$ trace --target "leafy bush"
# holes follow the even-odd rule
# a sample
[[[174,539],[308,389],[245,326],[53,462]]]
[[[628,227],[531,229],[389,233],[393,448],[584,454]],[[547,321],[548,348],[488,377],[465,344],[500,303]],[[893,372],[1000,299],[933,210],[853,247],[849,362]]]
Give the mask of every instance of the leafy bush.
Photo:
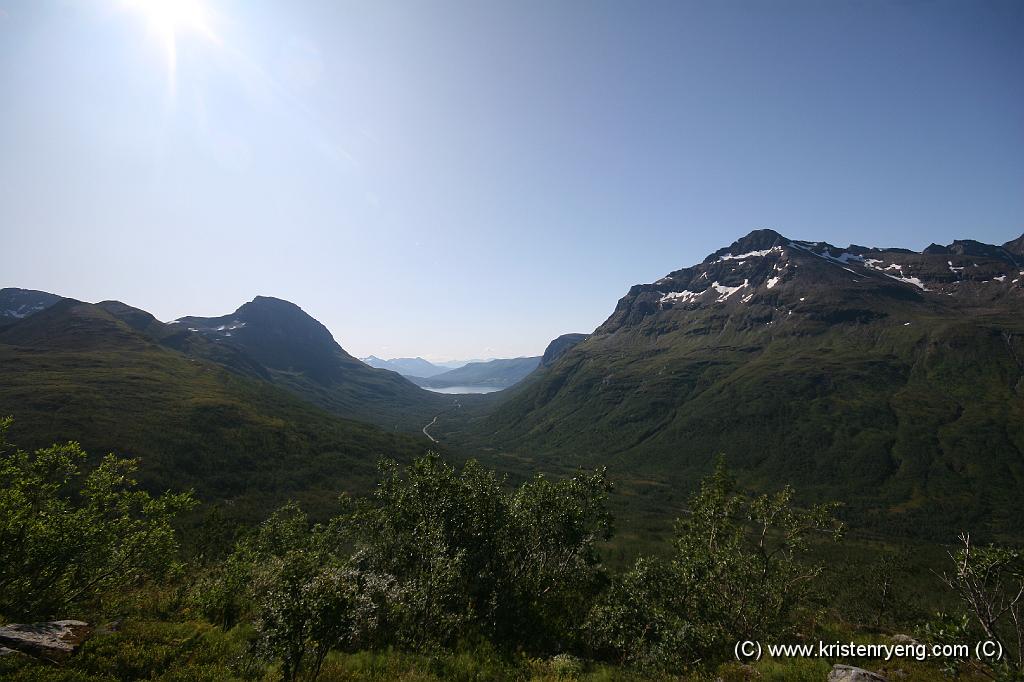
[[[587,606],[599,591],[603,577],[596,544],[611,537],[611,517],[605,506],[610,487],[603,471],[557,481],[538,476],[510,494],[495,475],[472,460],[458,473],[434,454],[416,460],[402,476],[394,464],[384,466],[384,478],[371,498],[354,504],[341,523],[358,548],[353,559],[362,570],[394,577],[395,586],[386,593],[393,636],[390,643],[417,648],[482,636],[496,642],[543,651],[557,651],[571,644]]]
[[[706,634],[699,623],[694,623],[688,610],[689,604],[683,593],[680,575],[674,566],[655,559],[640,558],[633,568],[616,577],[588,615],[586,629],[593,644],[593,652],[597,657],[623,665],[649,671],[683,669],[698,659],[698,652],[706,647]]]
[[[596,545],[611,534],[611,518],[604,505],[609,488],[603,472],[552,482],[540,476],[510,492],[495,475],[471,461],[458,472],[434,454],[415,460],[403,473],[393,462],[382,465],[383,477],[372,497],[354,501],[343,498],[344,512],[327,523],[314,526],[294,503],[273,514],[255,533],[237,543],[232,556],[198,583],[191,602],[208,618],[227,627],[242,619],[251,619],[258,634],[258,654],[281,662],[285,680],[295,679],[301,672],[315,679],[329,651],[391,646],[412,650],[431,650],[464,642],[489,642],[507,650],[522,648],[551,654],[576,645],[582,619],[605,580]]]
[[[832,506],[825,505],[804,511],[792,504],[793,491],[788,487],[776,494],[751,497],[739,492],[721,460],[713,474],[701,484],[700,491],[689,500],[689,515],[677,523],[674,555],[669,565],[642,558],[633,569],[617,579],[591,613],[587,623],[597,653],[636,666],[678,670],[698,661],[721,661],[731,655],[730,644],[743,639],[761,640],[778,637],[791,629],[793,612],[805,603],[809,583],[821,570],[805,559],[809,534],[826,530],[838,539],[842,527],[832,518]]]
[[[132,476],[137,463],[108,454],[97,467],[85,472],[81,467],[87,456],[76,442],[52,446],[29,453],[8,445],[5,435],[12,419],[0,420],[0,616],[8,619],[27,620],[64,616],[80,605],[113,589],[123,590],[152,577],[161,576],[175,565],[178,542],[171,522],[177,514],[194,506],[190,493],[166,494],[156,499],[137,488]]]

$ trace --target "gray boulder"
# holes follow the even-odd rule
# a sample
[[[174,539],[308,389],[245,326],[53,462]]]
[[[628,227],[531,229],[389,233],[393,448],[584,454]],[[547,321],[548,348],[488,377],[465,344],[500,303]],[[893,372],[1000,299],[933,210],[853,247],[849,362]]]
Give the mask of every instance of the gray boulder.
[[[888,682],[887,678],[875,673],[857,667],[837,664],[833,666],[826,682]]]
[[[92,633],[92,627],[85,622],[74,620],[55,621],[27,624],[13,624],[0,627],[0,649],[11,650],[45,660],[60,662],[65,660],[74,654],[83,642],[87,640]]]
[[[890,640],[893,644],[915,646],[919,644],[918,640],[917,640],[911,636],[904,634],[896,634],[891,636]]]

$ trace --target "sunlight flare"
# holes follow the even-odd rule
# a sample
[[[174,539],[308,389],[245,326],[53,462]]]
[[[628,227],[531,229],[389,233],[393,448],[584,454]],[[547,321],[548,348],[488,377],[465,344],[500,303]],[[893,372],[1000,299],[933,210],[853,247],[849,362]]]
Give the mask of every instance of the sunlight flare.
[[[182,36],[189,34],[199,35],[214,43],[219,44],[219,39],[213,29],[211,12],[202,0],[125,0],[125,6],[142,17],[150,30],[158,40],[164,52],[167,65],[169,84],[173,91],[176,78],[178,42]]]

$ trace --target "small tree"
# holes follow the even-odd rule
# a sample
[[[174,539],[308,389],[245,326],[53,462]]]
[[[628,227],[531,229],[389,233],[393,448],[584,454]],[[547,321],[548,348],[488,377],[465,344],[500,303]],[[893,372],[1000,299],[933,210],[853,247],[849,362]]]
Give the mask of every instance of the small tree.
[[[308,518],[295,503],[290,503],[275,512],[252,534],[239,541],[232,553],[218,571],[197,583],[193,601],[207,617],[227,627],[241,617],[251,617],[257,634],[255,652],[261,658],[281,661],[283,678],[289,682],[303,677],[315,680],[329,651],[333,649],[350,649],[372,643],[379,620],[379,604],[384,601],[380,594],[390,585],[389,580],[353,569],[339,544],[335,525],[311,525]]]
[[[575,638],[586,616],[587,608],[600,591],[604,575],[598,551],[599,543],[610,540],[613,530],[613,518],[607,507],[607,497],[612,488],[603,469],[592,473],[555,481],[539,476],[521,486],[512,497],[510,505],[511,518],[505,544],[509,594],[516,596],[512,606],[515,610],[505,621],[505,633],[518,641],[542,648],[549,645],[564,649]]]
[[[190,493],[168,494],[155,498],[137,488],[132,476],[137,462],[107,455],[95,469],[82,470],[86,455],[77,443],[55,445],[29,453],[8,445],[5,437],[12,419],[0,419],[0,615],[9,619],[28,620],[67,615],[68,611],[112,589],[123,590],[148,578],[160,576],[175,564],[178,544],[172,524],[173,517],[196,504]]]
[[[353,560],[363,571],[395,578],[386,595],[392,644],[418,648],[482,636],[499,645],[537,650],[562,648],[570,642],[598,589],[601,574],[596,545],[611,534],[611,518],[605,506],[609,485],[603,472],[554,481],[539,476],[510,493],[493,473],[471,460],[459,472],[432,454],[415,461],[403,472],[393,463],[383,465],[384,476],[372,498],[358,502],[342,522],[358,550]]]
[[[595,656],[615,663],[649,671],[682,670],[697,662],[701,653],[706,647],[706,633],[701,624],[693,622],[689,610],[690,602],[681,588],[678,572],[669,564],[660,560],[641,557],[630,570],[614,577],[608,588],[597,601],[587,618],[585,628]]]
[[[781,634],[792,627],[794,611],[805,602],[808,585],[822,569],[805,558],[810,534],[823,531],[838,539],[842,527],[832,516],[833,504],[803,510],[793,504],[793,492],[788,487],[776,494],[751,497],[740,492],[720,460],[713,474],[702,482],[699,491],[690,499],[688,516],[677,522],[674,557],[667,566],[645,559],[618,580],[593,610],[587,624],[598,653],[636,665],[677,669],[703,661],[721,660],[729,656],[728,643],[745,639],[760,640]]]
[[[940,577],[959,597],[970,615],[988,640],[996,643],[1002,655],[1002,661],[982,661],[991,677],[1003,679],[1020,679],[1024,657],[1024,557],[1018,550],[993,545],[983,546],[972,545],[970,535],[965,533],[959,536],[961,547],[954,553],[949,553],[954,565],[953,573],[945,573]]]
[[[696,615],[719,630],[722,641],[741,639],[758,639],[781,634],[790,624],[789,617],[806,596],[809,584],[821,572],[821,567],[804,559],[809,537],[816,532],[828,533],[835,541],[841,537],[842,525],[833,518],[834,503],[802,509],[793,504],[794,491],[788,486],[778,493],[750,497],[738,491],[735,480],[727,471],[724,462],[720,459],[713,474],[701,484],[700,490],[690,501],[690,514],[677,523],[675,564],[685,588],[692,596]]]

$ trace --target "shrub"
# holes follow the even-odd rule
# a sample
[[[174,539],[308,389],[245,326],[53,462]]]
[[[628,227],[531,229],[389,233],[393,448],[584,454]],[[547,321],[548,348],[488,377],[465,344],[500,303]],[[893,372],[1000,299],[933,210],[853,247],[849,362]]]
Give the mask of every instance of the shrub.
[[[791,628],[794,611],[806,602],[808,584],[821,570],[805,558],[809,534],[825,530],[838,539],[842,528],[832,517],[830,504],[803,511],[792,504],[793,490],[786,488],[777,494],[751,497],[740,492],[721,461],[712,475],[703,481],[698,492],[689,501],[689,515],[677,522],[674,554],[669,564],[641,558],[632,570],[617,579],[591,612],[586,625],[598,655],[639,667],[679,670],[697,662],[716,662],[731,657],[730,644],[743,639],[764,640],[782,635]]]
[[[122,591],[149,578],[161,576],[174,567],[178,544],[172,521],[177,514],[195,505],[191,494],[166,494],[156,498],[138,489],[132,477],[137,462],[108,455],[92,470],[82,470],[86,455],[77,443],[55,445],[29,453],[8,445],[5,438],[11,419],[0,420],[0,615],[9,619],[28,620],[64,616],[72,609],[112,589]]]

